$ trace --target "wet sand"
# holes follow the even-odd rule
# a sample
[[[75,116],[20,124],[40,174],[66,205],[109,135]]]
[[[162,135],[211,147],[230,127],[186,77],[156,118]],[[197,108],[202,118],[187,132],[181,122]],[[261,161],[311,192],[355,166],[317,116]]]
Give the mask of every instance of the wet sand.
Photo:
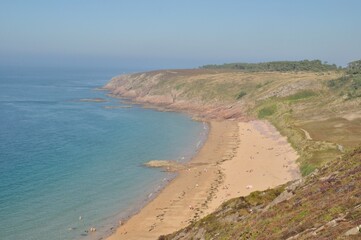
[[[222,202],[238,196],[247,195],[252,191],[270,188],[300,177],[296,162],[297,155],[285,138],[280,135],[272,125],[264,121],[257,120],[248,122],[224,121],[210,123],[209,137],[199,152],[191,161],[190,167],[180,171],[178,176],[152,201],[139,212],[118,228],[114,234],[110,236],[107,240],[134,239],[157,239],[161,235],[171,233],[184,227],[190,223],[214,211]]]

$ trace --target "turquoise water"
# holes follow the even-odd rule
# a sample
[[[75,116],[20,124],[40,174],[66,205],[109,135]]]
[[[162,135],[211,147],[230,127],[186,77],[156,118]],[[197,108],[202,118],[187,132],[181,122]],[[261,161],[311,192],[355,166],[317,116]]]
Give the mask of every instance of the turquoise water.
[[[154,159],[189,159],[196,150],[196,146],[206,134],[202,123],[192,121],[189,117],[179,113],[159,112],[139,107],[108,109],[104,107],[120,105],[120,100],[107,97],[106,92],[93,90],[103,85],[113,76],[124,71],[119,70],[109,71],[84,70],[30,70],[13,69],[0,71],[0,240],[25,239],[33,240],[52,239],[97,239],[109,233],[111,227],[116,226],[118,220],[126,218],[141,206],[173,176],[158,169],[150,169],[142,167],[142,163]],[[100,103],[78,101],[85,98],[103,98],[107,101]],[[91,227],[97,227],[97,233],[84,232]]]

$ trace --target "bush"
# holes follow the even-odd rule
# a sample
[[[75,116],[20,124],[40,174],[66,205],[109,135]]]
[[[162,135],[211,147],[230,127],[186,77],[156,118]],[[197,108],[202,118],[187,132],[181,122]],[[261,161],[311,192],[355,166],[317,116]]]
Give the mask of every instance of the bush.
[[[343,76],[337,79],[334,79],[327,82],[327,86],[330,88],[334,88],[335,89],[340,88],[346,85],[350,79],[350,76]]]
[[[361,60],[357,60],[359,61],[354,61],[349,63],[347,69],[347,73],[352,74],[361,74]]]
[[[262,108],[262,109],[259,110],[258,115],[259,118],[264,118],[272,115],[276,112],[277,108],[277,106],[275,105],[270,105],[272,106],[267,106]]]
[[[243,91],[242,91],[236,96],[236,100],[238,100],[245,96],[247,93]]]
[[[295,94],[291,95],[286,98],[288,100],[294,101],[306,98],[312,97],[317,95],[316,93],[310,90],[306,90],[298,92]]]
[[[313,172],[316,168],[317,167],[309,163],[301,163],[300,169],[302,176],[306,176]]]

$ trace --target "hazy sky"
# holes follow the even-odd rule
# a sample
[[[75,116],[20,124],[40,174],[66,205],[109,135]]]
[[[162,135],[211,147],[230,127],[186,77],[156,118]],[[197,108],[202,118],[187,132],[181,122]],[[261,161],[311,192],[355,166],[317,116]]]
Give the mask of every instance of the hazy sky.
[[[280,0],[124,0],[0,0],[0,65],[25,65],[29,64],[46,65],[123,65],[129,67],[149,67],[153,68],[184,67],[196,67],[202,64],[232,62],[254,62],[274,60],[290,60],[317,59],[343,65],[353,60],[361,59],[361,0],[304,0],[300,1]]]

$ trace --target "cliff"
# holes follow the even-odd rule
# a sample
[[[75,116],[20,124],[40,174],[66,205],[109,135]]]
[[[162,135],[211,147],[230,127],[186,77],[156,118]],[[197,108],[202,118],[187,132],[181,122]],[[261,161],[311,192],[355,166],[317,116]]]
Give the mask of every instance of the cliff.
[[[194,115],[200,117],[222,119],[245,119],[248,115],[248,111],[254,107],[256,102],[268,99],[274,97],[284,97],[292,95],[299,91],[310,89],[318,91],[322,89],[322,83],[327,80],[338,78],[341,74],[335,71],[322,73],[310,72],[261,72],[251,73],[234,70],[192,69],[194,70],[169,70],[130,74],[123,75],[113,78],[104,88],[109,90],[116,96],[127,98],[139,103],[155,105],[162,108],[190,112]]]

